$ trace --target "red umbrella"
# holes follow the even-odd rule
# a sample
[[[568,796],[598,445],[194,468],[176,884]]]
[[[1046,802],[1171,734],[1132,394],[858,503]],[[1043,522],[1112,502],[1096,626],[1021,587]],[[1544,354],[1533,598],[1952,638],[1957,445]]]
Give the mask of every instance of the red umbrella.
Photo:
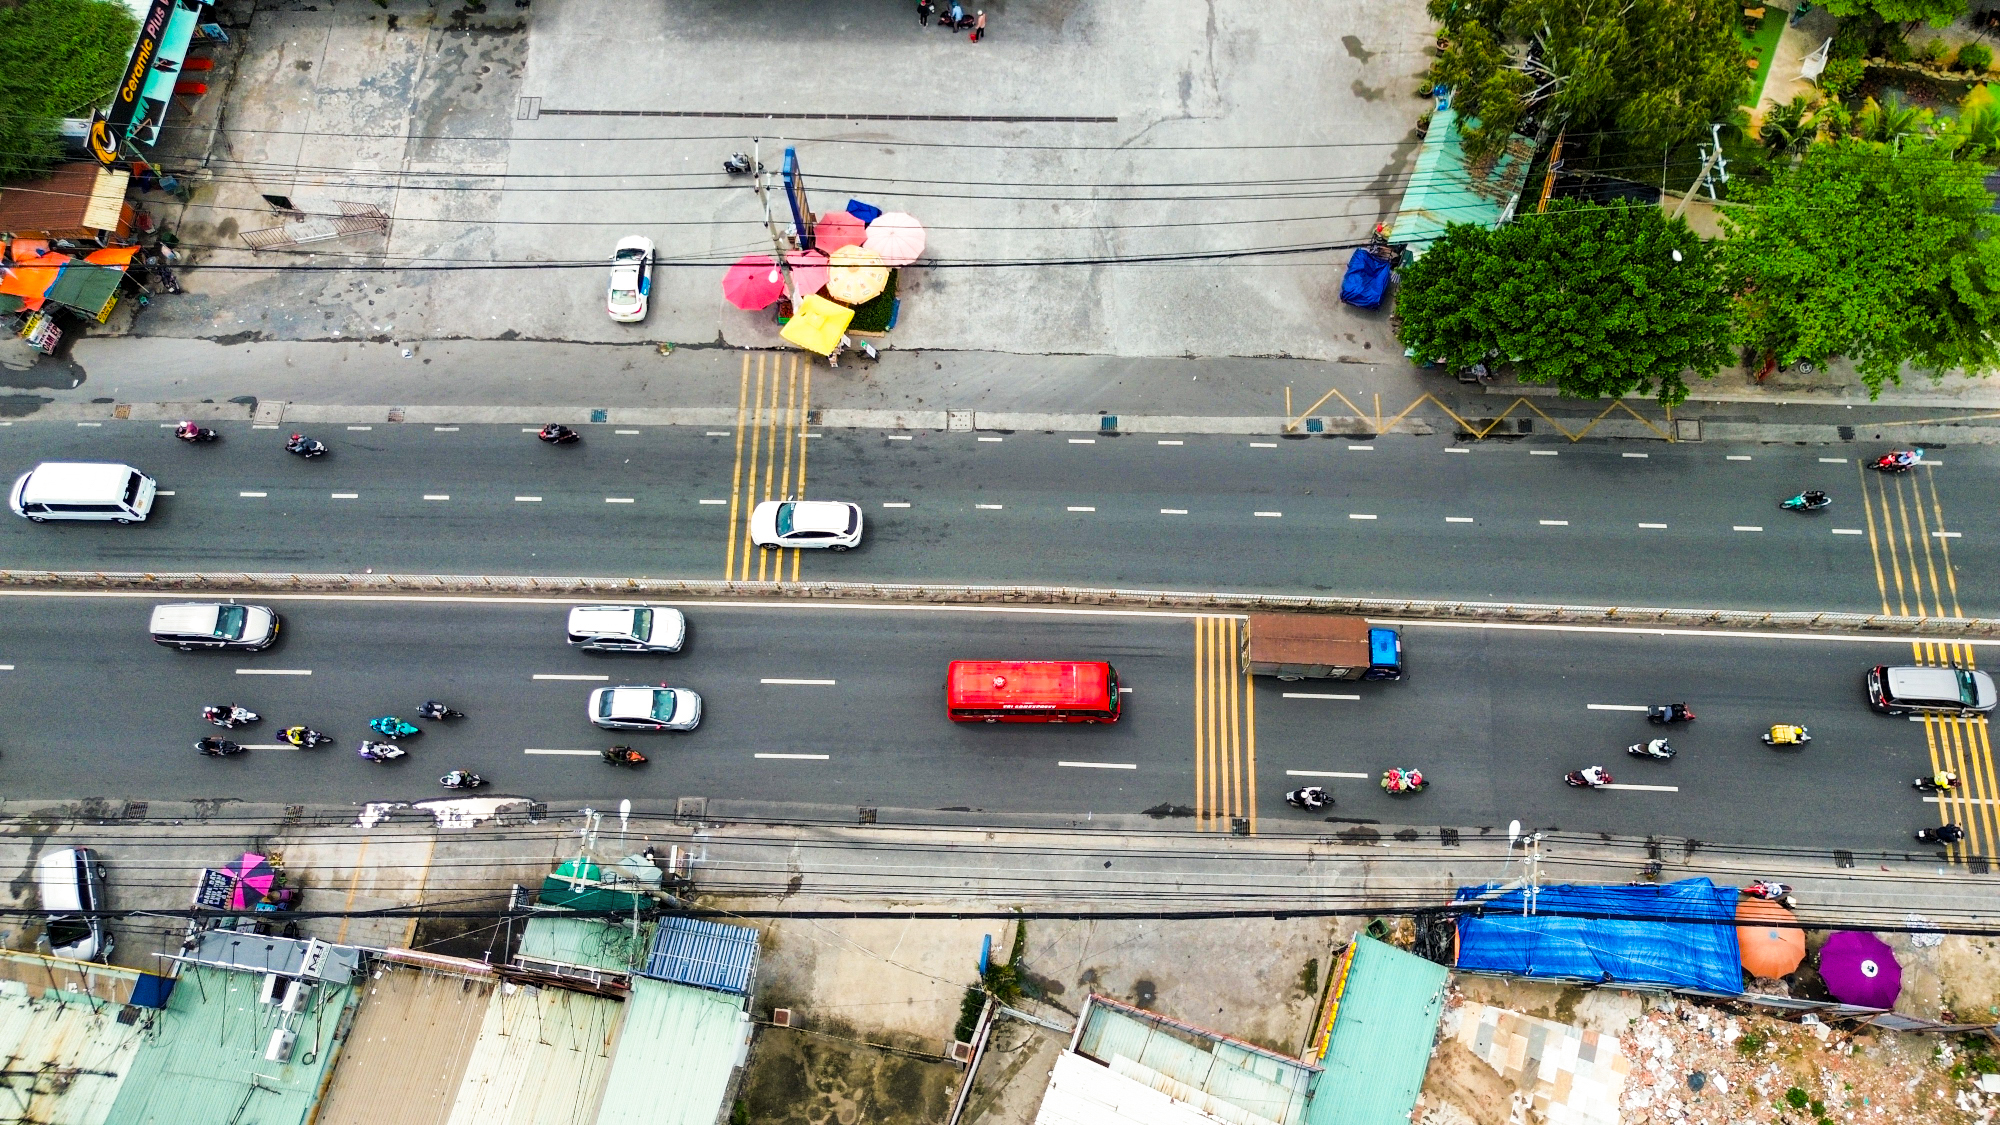
[[[786,257],[797,294],[802,297],[818,292],[827,284],[829,271],[827,255],[817,250],[809,250],[790,253]]]
[[[725,298],[740,309],[751,310],[766,308],[784,294],[784,285],[774,259],[766,255],[748,255],[730,267],[723,280],[722,287]]]
[[[815,247],[822,252],[829,255],[835,250],[845,246],[860,245],[866,241],[866,226],[856,217],[844,211],[836,211],[822,215],[816,224],[814,234]]]

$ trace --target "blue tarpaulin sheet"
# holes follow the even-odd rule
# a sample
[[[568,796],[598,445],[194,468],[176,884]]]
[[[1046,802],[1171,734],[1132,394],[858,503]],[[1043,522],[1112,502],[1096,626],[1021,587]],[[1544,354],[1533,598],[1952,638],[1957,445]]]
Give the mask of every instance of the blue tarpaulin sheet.
[[[1700,878],[1663,885],[1556,885],[1540,889],[1534,915],[1523,916],[1523,890],[1516,889],[1491,899],[1476,916],[1468,912],[1459,918],[1457,968],[1533,976],[1691,988],[1733,994],[1742,991],[1740,956],[1734,924],[1738,891]],[[1493,889],[1484,886],[1459,888],[1458,901],[1469,901]]]
[[[1353,251],[1343,280],[1340,297],[1343,302],[1362,308],[1374,308],[1379,306],[1385,297],[1391,276],[1392,263],[1374,257],[1367,248],[1358,248]]]

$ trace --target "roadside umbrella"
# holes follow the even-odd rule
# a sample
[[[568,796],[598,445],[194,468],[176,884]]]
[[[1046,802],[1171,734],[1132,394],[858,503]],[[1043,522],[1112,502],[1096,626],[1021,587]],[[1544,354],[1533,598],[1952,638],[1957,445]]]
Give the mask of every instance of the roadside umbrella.
[[[925,232],[923,226],[910,214],[899,212],[886,212],[868,225],[865,247],[878,253],[887,265],[901,266],[910,264],[922,255],[925,245]]]
[[[880,256],[873,251],[860,246],[846,246],[832,252],[830,256],[831,269],[827,289],[828,294],[840,301],[855,304],[869,300],[882,292],[887,285],[888,271]]]
[[[724,297],[739,309],[754,310],[766,308],[784,294],[784,285],[774,259],[767,255],[747,255],[731,266],[725,275],[722,285]]]
[[[866,238],[865,223],[843,210],[823,214],[814,226],[814,248],[830,255],[839,248],[863,244]]]
[[[222,872],[232,878],[234,884],[230,897],[229,908],[237,910],[252,909],[269,897],[276,882],[276,872],[265,856],[253,853],[245,853],[238,859],[223,866]]]
[[[1794,972],[1804,959],[1806,950],[1804,931],[1794,926],[1782,925],[1792,921],[1791,912],[1777,902],[1746,897],[1739,900],[1736,911],[1740,959],[1743,967],[1755,977],[1776,978]]]
[[[806,350],[822,355],[831,355],[855,315],[852,309],[817,295],[807,295],[799,302],[792,317],[780,331],[780,337]]]
[[[827,285],[829,273],[827,256],[816,249],[789,253],[787,259],[796,293],[801,297],[816,293]]]
[[[1889,946],[1871,933],[1842,931],[1830,936],[1819,954],[1819,972],[1828,989],[1836,999],[1848,1004],[1886,1009],[1892,1008],[1900,990],[1901,970]]]

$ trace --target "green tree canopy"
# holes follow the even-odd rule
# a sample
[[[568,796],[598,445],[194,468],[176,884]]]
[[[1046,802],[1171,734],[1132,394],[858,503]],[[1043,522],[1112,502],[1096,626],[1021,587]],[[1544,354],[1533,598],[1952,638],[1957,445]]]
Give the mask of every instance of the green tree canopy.
[[[136,21],[126,6],[113,0],[21,0],[17,5],[0,7],[0,181],[17,179],[43,170],[62,154],[56,126],[62,117],[84,115],[109,97],[123,70],[138,30]]]
[[[1823,7],[1837,16],[1850,18],[1874,15],[1884,23],[1902,23],[1923,21],[1934,27],[1943,28],[1968,11],[1968,0],[1826,0]]]
[[[1846,138],[1810,146],[1797,168],[1779,168],[1768,186],[1745,185],[1738,197],[1751,205],[1724,213],[1731,236],[1726,244],[1742,339],[1787,363],[1843,356],[1853,360],[1872,395],[1899,381],[1905,363],[1939,374],[1952,368],[1991,368],[2000,357],[1994,331],[2000,302],[2000,217],[1992,213],[1993,198],[1981,182],[1988,169],[1977,161],[1952,159],[1958,138],[1903,137],[1893,145]]]
[[[1661,403],[1675,406],[1687,398],[1686,373],[1708,378],[1730,357],[1730,304],[1716,252],[1677,219],[1669,219],[1657,208],[1556,202],[1545,214],[1523,216],[1497,230],[1456,224],[1404,273],[1397,301],[1402,341],[1420,357],[1440,359],[1454,368],[1512,360],[1523,382],[1553,384],[1567,396],[1590,398],[1656,392]]]
[[[1564,127],[1619,131],[1632,147],[1657,147],[1677,142],[1730,114],[1746,92],[1750,78],[1739,33],[1740,5],[1733,0],[1430,0],[1430,14],[1442,24],[1445,46],[1434,66],[1433,78],[1457,90],[1454,103],[1463,118],[1476,118],[1479,125],[1466,127],[1467,146],[1476,155],[1490,154],[1532,113],[1545,109]]]

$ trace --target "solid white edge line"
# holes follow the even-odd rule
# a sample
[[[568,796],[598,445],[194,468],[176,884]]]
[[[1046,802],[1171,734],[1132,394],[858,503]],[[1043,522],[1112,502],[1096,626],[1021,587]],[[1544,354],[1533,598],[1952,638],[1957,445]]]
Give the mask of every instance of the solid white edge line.
[[[539,748],[527,748],[522,752],[527,755],[578,756],[598,757],[602,755],[601,751],[594,750]]]
[[[538,681],[577,681],[600,682],[607,681],[611,678],[607,675],[575,674],[532,674],[531,679]]]
[[[274,669],[252,668],[236,668],[235,674],[242,675],[297,676],[312,676],[312,669]]]
[[[1596,786],[1603,789],[1633,791],[1679,793],[1679,786],[1644,785],[1634,784],[1615,783]]]
[[[835,686],[838,681],[831,679],[770,678],[769,678],[761,678],[759,683],[769,685],[818,686]]]
[[[1284,692],[1281,698],[1294,699],[1347,700],[1358,700],[1362,697],[1357,694],[1332,694]]]
[[[1587,710],[1631,712],[1644,712],[1649,709],[1646,705],[1621,705],[1599,704],[1586,704]]]
[[[1137,763],[1114,763],[1058,760],[1058,765],[1062,767],[1075,768],[1099,769],[1137,770]]]
[[[1993,805],[2000,804],[2000,799],[1959,797],[1955,796],[1948,798],[1933,795],[1920,798],[1925,803],[1938,803],[1942,800],[1949,800],[1954,804],[1983,805]]]
[[[1371,775],[1361,773],[1297,770],[1285,770],[1286,776],[1355,779],[1368,779]]]
[[[756,759],[805,760],[821,761],[830,760],[830,754],[790,753],[770,753],[760,752],[753,755]]]
[[[1835,643],[1905,643],[1914,639],[1926,639],[1905,634],[1889,634],[1878,636],[1689,629],[1668,627],[1597,626],[1501,622],[1465,622],[1369,617],[1370,621],[1407,627],[1472,628],[1518,631],[1588,632],[1615,635],[1669,636],[1739,640],[1801,641]],[[1956,644],[1976,646],[2000,646],[2000,639],[1961,638],[1951,640]]]

